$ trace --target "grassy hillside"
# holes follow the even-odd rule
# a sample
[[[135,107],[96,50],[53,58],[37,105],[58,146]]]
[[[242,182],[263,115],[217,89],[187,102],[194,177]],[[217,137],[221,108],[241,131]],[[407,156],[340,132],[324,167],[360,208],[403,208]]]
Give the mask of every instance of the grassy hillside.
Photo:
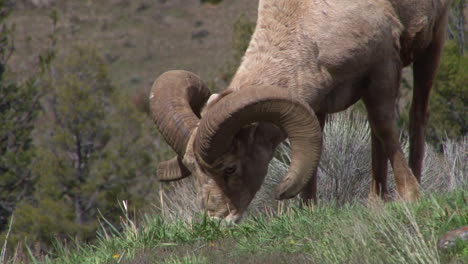
[[[365,120],[347,112],[336,115],[325,127],[325,150],[320,168],[319,192],[320,204],[311,208],[301,208],[295,199],[278,203],[272,199],[274,187],[287,169],[289,154],[286,144],[271,164],[265,184],[250,207],[249,214],[239,226],[226,227],[221,223],[212,221],[199,214],[192,179],[172,184],[159,194],[159,206],[151,213],[139,218],[127,210],[126,201],[122,205],[122,217],[121,226],[112,226],[105,219],[101,219],[102,227],[94,244],[58,243],[55,250],[46,256],[29,257],[27,252],[5,256],[0,259],[10,259],[9,263],[465,263],[468,259],[468,241],[460,242],[450,250],[438,249],[437,242],[447,231],[468,225],[468,210],[467,173],[468,165],[465,160],[468,141],[466,137],[460,141],[447,140],[444,144],[444,155],[435,152],[428,146],[425,162],[423,183],[424,197],[419,203],[407,204],[395,202],[384,204],[367,204],[370,169],[369,163],[370,153],[368,144],[369,130]],[[389,185],[394,189],[392,176]],[[344,155],[332,155],[339,152]]]
[[[98,243],[94,246],[84,245],[77,250],[68,251],[63,245],[59,246],[57,255],[44,258],[41,263],[216,263],[386,263],[464,263],[468,260],[468,242],[456,241],[456,246],[447,250],[437,248],[437,241],[445,232],[468,224],[468,191],[455,191],[449,194],[425,196],[420,203],[414,204],[391,203],[368,206],[357,203],[338,206],[332,203],[319,205],[312,208],[288,207],[281,210],[274,210],[267,214],[249,217],[242,224],[232,227],[224,227],[218,222],[213,222],[201,216],[190,222],[165,220],[157,216],[148,216],[140,222],[124,219],[125,230],[121,233],[116,231],[102,232]]]

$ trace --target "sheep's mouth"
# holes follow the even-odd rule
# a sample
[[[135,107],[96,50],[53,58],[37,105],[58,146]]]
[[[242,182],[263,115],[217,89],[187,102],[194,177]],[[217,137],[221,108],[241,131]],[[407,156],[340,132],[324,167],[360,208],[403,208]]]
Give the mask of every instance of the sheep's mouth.
[[[221,208],[217,207],[213,206],[215,207],[206,207],[205,210],[208,216],[212,218],[217,218],[222,219],[228,216],[229,215],[229,211],[225,208],[219,209]]]
[[[232,213],[231,213],[225,217],[224,220],[228,222],[228,223],[237,224],[241,221],[242,217],[242,214]]]
[[[230,214],[223,216],[225,217],[212,216],[208,215],[211,219],[216,221],[220,221],[223,226],[229,226],[237,224],[242,220],[242,216],[241,214],[233,213],[228,213]]]
[[[215,206],[210,206],[205,208],[205,209],[207,216],[213,219],[224,221],[231,223],[239,223],[242,218],[243,213],[239,213],[239,211],[229,207],[230,206],[222,207],[222,208]]]

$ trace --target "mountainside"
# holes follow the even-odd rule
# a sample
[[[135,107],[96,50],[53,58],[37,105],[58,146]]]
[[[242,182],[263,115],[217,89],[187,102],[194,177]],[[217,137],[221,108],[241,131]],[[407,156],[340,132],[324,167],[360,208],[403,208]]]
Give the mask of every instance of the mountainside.
[[[108,62],[111,79],[119,87],[129,91],[143,87],[148,88],[156,77],[163,72],[172,69],[183,69],[195,72],[206,80],[214,79],[222,68],[232,57],[232,32],[234,22],[240,15],[244,15],[250,20],[254,21],[256,17],[258,1],[247,0],[223,1],[219,4],[203,4],[199,1],[175,0],[159,0],[155,1],[143,0],[74,1],[56,0],[24,0],[13,3],[13,11],[9,20],[17,26],[14,35],[16,50],[9,62],[11,68],[22,76],[27,76],[37,61],[38,54],[50,45],[49,37],[54,30],[50,15],[53,9],[58,11],[58,21],[56,31],[58,59],[71,50],[76,44],[94,45]]]

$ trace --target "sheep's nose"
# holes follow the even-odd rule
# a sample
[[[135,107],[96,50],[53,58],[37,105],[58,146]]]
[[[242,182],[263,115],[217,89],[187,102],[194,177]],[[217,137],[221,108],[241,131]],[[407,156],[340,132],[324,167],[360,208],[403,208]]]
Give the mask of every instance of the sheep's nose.
[[[216,214],[215,210],[210,209],[206,209],[207,215],[210,217],[215,217],[216,215]]]
[[[229,223],[232,224],[236,224],[240,222],[242,218],[242,215],[241,214],[237,214],[231,213],[225,217],[224,220]]]

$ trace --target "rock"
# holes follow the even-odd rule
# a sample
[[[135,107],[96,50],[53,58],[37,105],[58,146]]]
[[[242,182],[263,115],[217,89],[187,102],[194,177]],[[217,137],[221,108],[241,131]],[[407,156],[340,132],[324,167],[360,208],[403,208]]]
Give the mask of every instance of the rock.
[[[209,33],[207,30],[203,29],[201,30],[199,30],[192,33],[192,39],[201,39],[206,37],[210,34]]]
[[[36,7],[48,7],[54,3],[56,1],[54,0],[31,0],[31,3]]]
[[[457,239],[460,239],[464,241],[468,241],[468,226],[466,226],[447,232],[441,239],[440,238],[437,244],[438,248],[443,249],[447,249],[455,245]]]

